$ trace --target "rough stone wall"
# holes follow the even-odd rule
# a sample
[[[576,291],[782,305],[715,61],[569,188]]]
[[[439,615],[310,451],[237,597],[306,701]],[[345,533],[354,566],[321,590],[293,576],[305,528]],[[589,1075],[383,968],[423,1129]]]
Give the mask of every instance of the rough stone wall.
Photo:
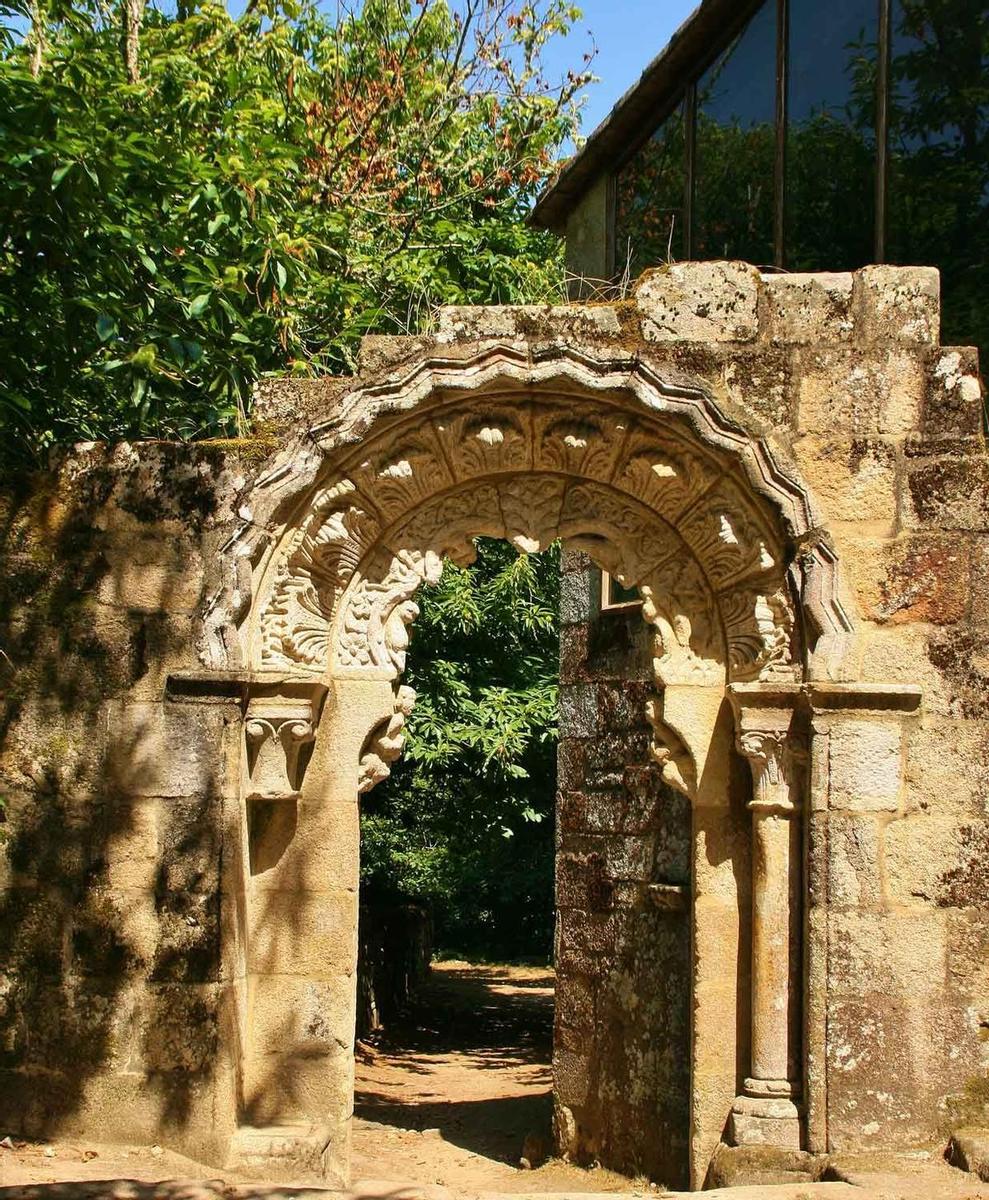
[[[645,715],[651,691],[652,638],[639,609],[600,611],[600,573],[582,553],[564,555],[561,607],[561,692],[557,834],[556,1031],[555,1040],[556,1122],[563,1145],[578,1162],[602,1161],[631,1175],[642,1175],[673,1188],[689,1187],[691,939],[689,905],[691,886],[691,813],[689,799],[666,784],[650,751],[651,729]]]
[[[221,767],[231,726],[223,707],[163,703],[168,672],[197,666],[193,632],[203,590],[203,562],[222,538],[221,502],[232,494],[231,475],[219,450],[145,446],[141,451],[80,450],[54,476],[31,480],[4,493],[0,515],[3,567],[0,578],[0,790],[5,806],[0,885],[0,1125],[11,1132],[39,1136],[55,1131],[172,1144],[216,1158],[230,1129],[217,1128],[213,1111],[231,1107],[237,1029],[233,1017],[234,956],[222,952],[237,853],[237,817]]]
[[[0,1122],[13,1131],[101,1133],[169,1144],[214,1161],[222,1158],[238,1120],[268,1111],[243,1105],[245,1061],[264,1096],[287,1084],[288,1046],[335,1045],[335,1164],[346,1169],[347,1035],[353,1024],[353,983],[341,965],[304,1013],[273,986],[256,1012],[272,1019],[247,1030],[248,930],[256,968],[276,968],[294,946],[300,981],[353,952],[356,860],[356,802],[326,825],[326,845],[288,845],[284,868],[335,880],[331,920],[296,929],[296,896],[267,895],[253,876],[239,775],[246,682],[214,671],[208,704],[193,683],[167,685],[169,677],[198,669],[204,599],[217,593],[221,545],[251,517],[255,484],[281,447],[333,413],[348,383],[281,381],[267,389],[260,406],[280,430],[267,444],[87,448],[3,500],[0,587],[0,792],[7,805],[0,900]],[[809,483],[850,590],[842,601],[857,621],[846,676],[875,687],[871,709],[810,686],[811,726],[803,1047],[808,1147],[817,1150],[937,1143],[948,1124],[987,1119],[989,1064],[989,701],[989,484],[976,365],[970,352],[939,347],[936,274],[876,267],[851,275],[763,278],[743,264],[682,264],[644,277],[634,298],[615,305],[444,311],[435,336],[366,340],[361,367],[369,381],[404,375],[427,355],[466,360],[493,341],[536,355],[564,346],[578,354],[643,361],[662,377],[703,389],[744,436],[769,438],[775,458]],[[731,754],[732,716],[720,715],[717,777],[693,814],[691,1143],[695,1182],[704,1171],[746,1070],[748,766]],[[595,1031],[600,1076],[591,1078],[587,1036],[589,979],[655,978],[659,968],[629,940],[640,927],[655,939],[680,916],[628,905],[616,919],[577,902],[560,861],[561,963],[573,954],[574,987],[561,978],[560,1099],[576,1114],[593,1087],[611,1088],[615,1046]],[[629,740],[641,778],[652,780],[633,717],[620,713],[639,685],[618,687],[567,645],[564,722],[615,722],[608,736]],[[654,857],[663,826],[644,834],[597,831],[571,836],[609,839],[594,875],[596,896],[627,897],[664,878]],[[662,1104],[679,1063],[644,1066]],[[881,698],[888,683],[920,687],[920,704]],[[619,1138],[619,1122],[587,1112],[593,1136]],[[617,827],[631,794],[624,783],[608,790]],[[633,1049],[661,1012],[627,1020]],[[566,937],[612,926],[604,950]],[[596,1001],[609,1016],[624,1003],[599,982]],[[311,769],[333,752],[317,738]],[[569,617],[577,648],[583,617]],[[670,1102],[671,1128],[684,1110]]]

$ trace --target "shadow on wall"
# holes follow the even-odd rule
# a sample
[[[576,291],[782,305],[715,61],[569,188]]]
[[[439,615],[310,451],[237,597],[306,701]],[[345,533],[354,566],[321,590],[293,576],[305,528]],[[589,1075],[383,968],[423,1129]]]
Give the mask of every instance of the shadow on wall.
[[[138,1136],[157,1121],[179,1127],[188,1119],[191,1098],[211,1068],[218,1033],[220,801],[214,781],[201,776],[196,787],[162,787],[164,663],[194,666],[191,622],[202,584],[198,539],[216,504],[211,495],[217,463],[198,468],[199,496],[181,469],[169,480],[170,459],[189,460],[188,448],[162,446],[147,461],[111,462],[108,452],[95,450],[85,470],[10,481],[0,495],[0,837],[0,1130],[33,1136],[72,1131],[74,1124],[105,1128],[119,1138]]]

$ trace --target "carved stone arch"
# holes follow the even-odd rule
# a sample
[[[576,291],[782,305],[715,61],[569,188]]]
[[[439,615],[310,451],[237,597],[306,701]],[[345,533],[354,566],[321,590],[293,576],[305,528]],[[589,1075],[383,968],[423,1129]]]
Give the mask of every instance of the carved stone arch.
[[[329,629],[344,593],[350,592],[347,643],[351,665],[384,667],[377,649],[355,649],[355,605],[367,607],[373,636],[404,626],[413,583],[435,571],[435,545],[396,546],[414,515],[442,501],[449,507],[468,484],[475,488],[472,535],[506,536],[523,550],[542,543],[536,526],[564,536],[595,539],[599,558],[609,538],[579,529],[581,495],[611,509],[612,529],[642,507],[663,524],[665,547],[687,555],[716,597],[727,640],[728,678],[738,682],[785,669],[790,677],[841,678],[853,626],[842,602],[837,560],[818,527],[811,497],[781,468],[770,448],[726,418],[700,387],[662,379],[652,368],[634,359],[598,359],[560,347],[533,357],[516,346],[493,345],[467,360],[430,358],[386,383],[353,390],[334,419],[311,426],[305,445],[288,450],[252,490],[252,518],[226,548],[232,590],[243,612],[244,572],[236,560],[257,559],[249,618],[242,631],[243,656],[251,668],[321,675],[330,664]],[[647,587],[661,625],[676,630],[679,615],[642,568],[659,565],[651,551],[633,553],[637,533],[624,534],[622,575]],[[218,629],[205,648],[212,665],[229,666],[236,635]],[[354,580],[360,564],[383,558],[385,546],[393,551],[386,569],[372,567],[364,583]],[[806,648],[795,643],[798,631],[809,639]],[[268,532],[262,533],[258,515],[267,516]],[[214,605],[221,615],[235,606]]]
[[[738,932],[745,901],[735,904],[734,855],[747,856],[749,841],[733,814],[731,702],[751,724],[753,711],[782,729],[811,682],[842,678],[852,634],[836,557],[823,533],[810,496],[765,442],[726,417],[701,386],[622,355],[597,358],[559,345],[534,354],[520,344],[486,344],[468,357],[432,355],[379,383],[353,387],[333,418],[313,424],[244,494],[241,526],[220,554],[224,583],[204,618],[204,657],[213,668],[239,668],[247,677],[248,713],[257,743],[244,758],[245,803],[281,804],[259,771],[282,753],[281,729],[316,733],[290,765],[282,800],[296,807],[278,827],[296,830],[284,861],[252,893],[246,940],[265,938],[270,907],[290,902],[318,922],[356,927],[360,795],[385,778],[401,750],[414,695],[401,682],[418,587],[439,577],[444,557],[468,563],[478,535],[507,539],[521,551],[538,551],[560,537],[643,594],[642,615],[653,630],[653,696],[647,703],[653,755],[666,783],[689,796],[695,864],[710,849],[729,865],[698,905],[687,895],[694,939],[704,939],[698,922],[716,920]],[[733,1113],[738,1137],[800,1139],[795,1084],[773,1046],[762,1042]],[[692,1070],[712,1061],[717,1094],[730,1103],[737,1076],[736,1056],[696,1036],[691,1044]],[[789,964],[774,977],[753,982],[753,1011],[784,1013],[792,971]],[[260,1048],[244,1074],[245,1112],[269,1101],[267,1060]],[[777,797],[770,812],[753,807],[755,831],[770,834],[783,809]],[[721,993],[704,986],[703,968],[697,967],[691,985],[706,1004],[721,1005]],[[354,938],[331,950],[352,982]],[[309,1001],[308,965],[295,982],[300,1012]],[[311,1117],[288,1097],[277,1115]],[[703,1117],[704,1139],[725,1121],[709,1113]],[[703,1147],[691,1150],[694,1174],[702,1174]],[[298,1063],[308,1062],[306,1036],[298,1035]],[[263,962],[251,977],[268,988]],[[791,895],[773,876],[774,895]]]

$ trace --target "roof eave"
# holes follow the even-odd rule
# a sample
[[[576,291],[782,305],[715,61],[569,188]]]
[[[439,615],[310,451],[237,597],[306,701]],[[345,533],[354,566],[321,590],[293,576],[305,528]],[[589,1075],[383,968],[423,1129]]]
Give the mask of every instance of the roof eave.
[[[748,18],[756,4],[739,4],[738,0],[702,0],[701,4],[682,24],[661,52],[647,66],[637,82],[624,94],[601,124],[595,129],[579,152],[568,162],[554,182],[540,194],[526,221],[533,226],[563,233],[568,215],[594,181],[605,171],[616,167],[653,132],[663,113],[690,76],[713,58],[722,41],[734,36]]]

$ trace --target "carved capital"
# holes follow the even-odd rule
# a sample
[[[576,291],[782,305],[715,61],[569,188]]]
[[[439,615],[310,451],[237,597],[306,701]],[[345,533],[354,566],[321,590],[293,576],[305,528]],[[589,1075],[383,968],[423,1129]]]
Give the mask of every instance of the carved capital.
[[[800,685],[776,684],[736,684],[730,686],[728,692],[735,718],[737,751],[749,761],[753,782],[753,796],[749,806],[753,812],[782,815],[792,814],[801,807],[804,769],[808,758],[808,746],[805,732],[806,700]]]
[[[315,737],[320,714],[327,689],[324,685],[315,682],[286,680],[279,683],[261,685],[248,696],[244,725],[246,773],[245,793],[248,799],[289,800],[298,796]]]
[[[736,742],[739,753],[748,759],[753,777],[753,796],[749,804],[750,810],[785,815],[795,812],[800,806],[802,770],[807,760],[806,743],[803,737],[788,730],[772,729],[749,729],[738,732]]]

